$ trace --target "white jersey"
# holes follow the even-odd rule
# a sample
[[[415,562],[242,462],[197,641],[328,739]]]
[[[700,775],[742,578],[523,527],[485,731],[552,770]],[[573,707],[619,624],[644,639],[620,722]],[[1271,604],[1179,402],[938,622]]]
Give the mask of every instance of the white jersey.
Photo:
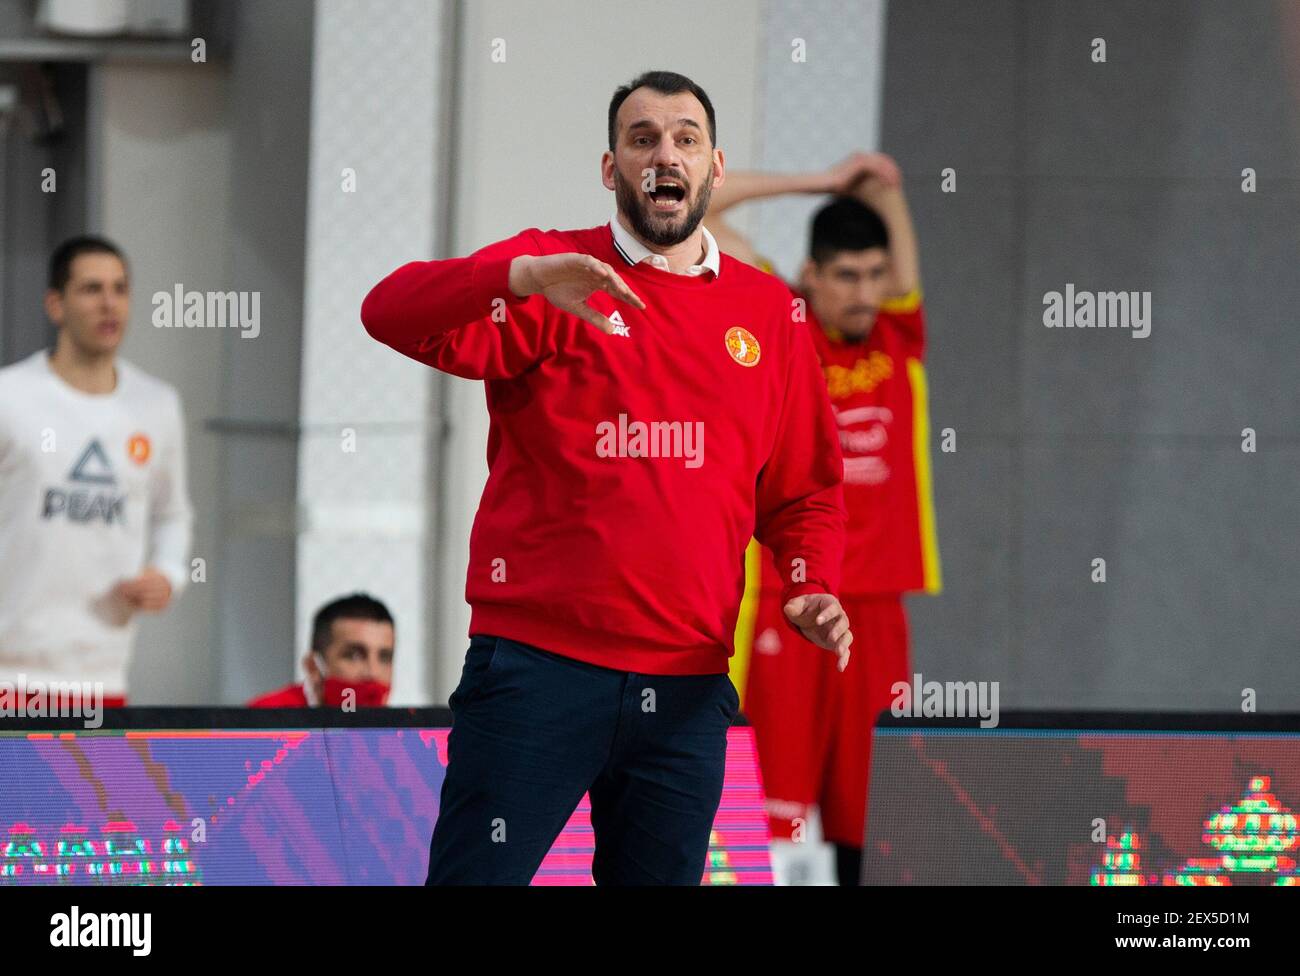
[[[187,582],[192,518],[186,483],[183,417],[176,389],[118,358],[116,390],[106,395],[78,391],[53,372],[46,350],[0,370],[0,681],[102,681],[105,695],[125,694],[127,669],[138,617],[112,595],[116,584],[152,566],[165,574],[178,594]]]

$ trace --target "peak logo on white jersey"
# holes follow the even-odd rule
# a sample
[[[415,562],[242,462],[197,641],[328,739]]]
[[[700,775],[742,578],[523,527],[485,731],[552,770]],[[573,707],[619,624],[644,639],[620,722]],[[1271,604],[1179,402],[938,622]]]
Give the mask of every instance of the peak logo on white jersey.
[[[125,523],[125,496],[114,491],[100,491],[87,488],[67,488],[49,487],[45,491],[41,518],[47,520],[63,518],[75,523],[101,522],[112,525]],[[111,464],[98,439],[92,439],[81,454],[68,475],[69,482],[115,487],[117,483]]]

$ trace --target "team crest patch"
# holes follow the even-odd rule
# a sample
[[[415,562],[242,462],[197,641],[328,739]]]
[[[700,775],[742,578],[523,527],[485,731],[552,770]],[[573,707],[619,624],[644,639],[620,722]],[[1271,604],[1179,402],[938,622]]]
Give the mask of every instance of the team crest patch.
[[[758,342],[752,333],[741,327],[732,327],[727,332],[725,336],[726,349],[733,360],[743,366],[751,367],[757,364],[761,355],[761,350]]]
[[[146,435],[137,433],[128,440],[127,451],[129,458],[138,465],[144,465],[148,460],[151,453],[151,442]]]

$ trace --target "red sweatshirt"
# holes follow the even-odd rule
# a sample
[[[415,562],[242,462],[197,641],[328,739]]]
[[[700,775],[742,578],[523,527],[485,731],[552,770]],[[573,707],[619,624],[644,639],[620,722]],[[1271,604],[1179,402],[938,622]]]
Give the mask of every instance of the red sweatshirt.
[[[375,286],[364,300],[360,315],[368,334],[409,357],[454,375],[484,380],[490,421],[487,449],[489,475],[472,530],[466,596],[472,608],[470,632],[505,637],[600,666],[652,674],[726,673],[744,582],[744,551],[751,534],[773,550],[782,569],[783,600],[805,593],[837,592],[846,519],[838,435],[808,325],[791,321],[792,294],[780,280],[722,254],[719,275],[685,276],[626,261],[615,248],[609,224],[577,231],[528,230],[462,258],[405,264]],[[608,335],[536,295],[521,299],[508,290],[508,271],[514,256],[586,252],[612,265],[648,307],[642,311],[598,291],[588,303],[608,317],[617,310],[624,334]]]

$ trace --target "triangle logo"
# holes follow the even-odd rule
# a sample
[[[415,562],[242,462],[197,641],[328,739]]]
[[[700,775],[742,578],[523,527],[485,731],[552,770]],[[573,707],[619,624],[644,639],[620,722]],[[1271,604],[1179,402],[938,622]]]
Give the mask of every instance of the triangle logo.
[[[71,480],[96,484],[111,485],[117,484],[109,462],[98,439],[93,439],[77,461],[69,476]]]

